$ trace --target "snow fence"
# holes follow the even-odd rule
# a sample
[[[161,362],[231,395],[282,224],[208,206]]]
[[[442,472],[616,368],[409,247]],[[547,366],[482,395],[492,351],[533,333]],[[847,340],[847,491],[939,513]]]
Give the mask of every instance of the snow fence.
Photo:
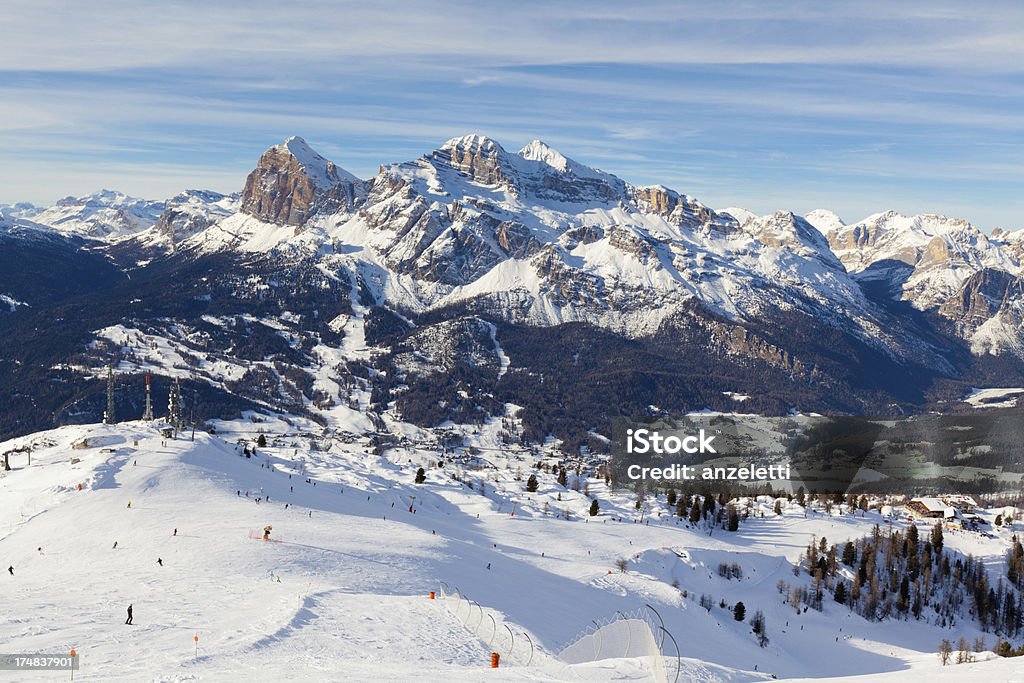
[[[530,635],[520,628],[510,626],[500,613],[482,606],[461,592],[458,587],[441,582],[438,597],[448,610],[462,622],[471,633],[485,643],[488,649],[499,654],[502,662],[516,666],[542,666],[583,664],[611,659],[643,659],[657,683],[676,683],[680,673],[680,654],[675,640],[665,628],[663,620],[654,608],[648,605],[629,613],[619,612],[609,619],[597,621],[558,651],[554,657],[538,651]],[[670,644],[672,649],[671,667],[666,666],[665,649]]]
[[[536,648],[530,635],[521,629],[514,629],[507,624],[500,613],[482,606],[462,593],[457,587],[441,582],[439,596],[444,605],[478,638],[493,652],[500,654],[502,661],[512,665],[529,666],[534,663]]]
[[[665,628],[662,618],[653,607],[646,605],[641,609],[628,613],[618,612],[613,618],[597,621],[558,652],[558,658],[569,664],[579,664],[610,659],[642,659],[649,662],[650,669],[656,681],[667,683],[676,683],[680,673],[680,654],[675,640]],[[673,665],[671,673],[666,665],[665,647],[670,644],[674,650],[674,658],[669,658]]]

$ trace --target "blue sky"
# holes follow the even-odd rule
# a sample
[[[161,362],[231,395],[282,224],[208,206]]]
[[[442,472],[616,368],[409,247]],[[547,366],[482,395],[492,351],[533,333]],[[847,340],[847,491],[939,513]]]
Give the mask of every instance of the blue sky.
[[[107,187],[157,199],[190,187],[237,191],[262,150],[294,133],[355,174],[368,178],[381,163],[413,159],[459,134],[483,132],[513,150],[538,137],[567,155],[638,184],[664,183],[716,207],[743,206],[758,212],[831,208],[849,222],[888,208],[963,216],[984,228],[1024,226],[1024,5],[950,2],[860,3],[784,2],[518,2],[511,6],[473,2],[185,2],[53,2],[6,0],[0,56],[0,202],[26,200],[42,203]]]

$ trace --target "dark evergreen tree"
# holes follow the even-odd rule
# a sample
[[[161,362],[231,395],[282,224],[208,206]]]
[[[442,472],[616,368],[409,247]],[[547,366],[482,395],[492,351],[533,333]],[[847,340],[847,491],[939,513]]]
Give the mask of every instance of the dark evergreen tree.
[[[699,521],[701,517],[701,509],[698,501],[695,496],[688,518],[688,522],[695,523]]]
[[[834,592],[834,597],[835,601],[841,604],[846,604],[847,593],[845,583],[841,580],[836,583],[836,586]]]
[[[589,515],[593,517],[598,515],[600,510],[598,500],[594,499],[591,504],[589,511]]]
[[[536,492],[538,489],[538,482],[537,477],[532,473],[527,480],[526,488],[527,492]]]
[[[943,546],[943,539],[942,522],[936,522],[931,532],[930,541],[936,553],[941,553]]]
[[[745,618],[745,606],[743,602],[739,600],[736,604],[733,610],[733,615],[735,620],[742,622]]]
[[[114,393],[114,378],[112,365],[108,364],[107,393],[107,408],[104,414],[104,423],[109,425],[116,422],[115,400]]]
[[[735,507],[731,503],[728,507],[728,513],[727,530],[733,532],[738,531],[739,523],[739,516]]]
[[[851,567],[857,562],[857,553],[855,544],[851,541],[849,541],[845,544],[842,556],[842,563]]]
[[[265,435],[261,433],[258,438],[257,441],[257,445],[261,448],[262,448],[266,447],[267,443],[267,441]]]
[[[419,467],[416,473],[415,478],[415,483],[420,484],[424,483],[426,478],[425,471],[423,467]]]

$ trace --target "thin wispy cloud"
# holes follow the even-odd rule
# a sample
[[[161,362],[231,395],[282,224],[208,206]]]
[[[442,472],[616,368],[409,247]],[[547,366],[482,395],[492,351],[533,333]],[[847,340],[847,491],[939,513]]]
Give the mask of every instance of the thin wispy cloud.
[[[513,148],[539,137],[577,159],[639,183],[669,183],[716,206],[745,205],[756,211],[833,207],[852,219],[889,207],[963,215],[986,227],[1024,224],[1016,197],[1024,175],[1024,151],[1014,141],[1024,124],[1024,7],[995,3],[926,2],[884,3],[650,2],[639,6],[608,2],[522,2],[510,7],[450,0],[436,3],[273,2],[78,3],[8,0],[0,52],[0,202],[26,199],[42,203],[105,185],[135,194],[165,196],[196,184],[237,191],[260,151],[290,134],[301,134],[352,172],[369,177],[381,163],[417,157],[452,136],[478,130]]]

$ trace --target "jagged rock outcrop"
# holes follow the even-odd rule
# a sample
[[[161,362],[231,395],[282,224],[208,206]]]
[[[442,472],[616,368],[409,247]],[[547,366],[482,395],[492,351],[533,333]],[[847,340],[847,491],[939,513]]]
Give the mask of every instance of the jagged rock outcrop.
[[[450,140],[439,149],[430,154],[430,161],[442,167],[449,167],[466,175],[475,182],[492,186],[504,186],[510,190],[517,191],[515,174],[508,161],[508,154],[495,140],[476,134]]]
[[[186,190],[167,201],[166,206],[154,226],[154,232],[168,239],[173,245],[200,232],[221,219],[234,213],[238,207],[238,195],[227,195],[205,190]]]
[[[1018,304],[1024,303],[1024,280],[1005,271],[994,269],[984,269],[973,274],[967,279],[956,294],[939,307],[939,313],[954,322],[961,334],[968,335],[1001,311],[1006,312],[1016,308]]]
[[[301,226],[319,210],[336,212],[353,208],[362,189],[362,181],[312,150],[302,138],[293,136],[280,145],[272,147],[262,154],[257,166],[247,177],[241,200],[241,211],[266,222],[282,225]]]
[[[693,198],[662,186],[633,187],[632,193],[633,199],[637,207],[641,212],[658,214],[676,226],[695,228],[705,225],[711,225],[723,232],[728,232],[736,227],[736,221],[719,215]]]

